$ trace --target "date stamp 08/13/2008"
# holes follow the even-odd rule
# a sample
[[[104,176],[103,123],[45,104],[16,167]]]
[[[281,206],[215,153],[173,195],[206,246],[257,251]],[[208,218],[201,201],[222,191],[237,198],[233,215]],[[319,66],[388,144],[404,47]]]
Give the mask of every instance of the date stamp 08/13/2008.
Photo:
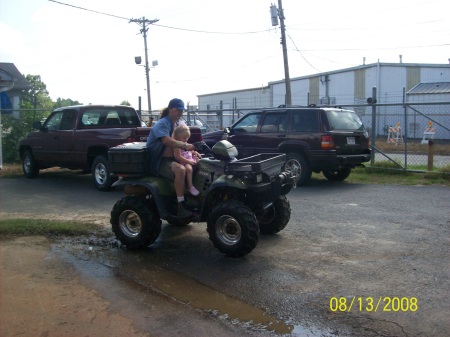
[[[353,311],[364,312],[375,312],[379,311],[388,312],[416,312],[419,308],[419,300],[415,297],[390,297],[386,296],[374,297],[358,297],[354,296],[352,297],[331,297],[329,303],[329,307],[332,312],[349,312]]]

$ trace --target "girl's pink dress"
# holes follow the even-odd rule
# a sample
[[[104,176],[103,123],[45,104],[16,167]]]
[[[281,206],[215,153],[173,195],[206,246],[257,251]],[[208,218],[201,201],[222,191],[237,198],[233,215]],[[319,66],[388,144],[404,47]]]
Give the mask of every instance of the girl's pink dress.
[[[195,156],[194,158],[191,151],[189,151],[181,150],[181,156],[186,159],[188,160],[197,162],[197,158]],[[182,164],[185,165],[187,164]]]

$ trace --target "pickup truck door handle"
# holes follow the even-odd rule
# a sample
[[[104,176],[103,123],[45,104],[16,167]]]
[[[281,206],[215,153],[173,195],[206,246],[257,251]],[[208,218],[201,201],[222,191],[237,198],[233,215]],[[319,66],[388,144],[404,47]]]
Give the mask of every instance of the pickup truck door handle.
[[[284,135],[277,135],[278,138],[285,138],[288,136]]]

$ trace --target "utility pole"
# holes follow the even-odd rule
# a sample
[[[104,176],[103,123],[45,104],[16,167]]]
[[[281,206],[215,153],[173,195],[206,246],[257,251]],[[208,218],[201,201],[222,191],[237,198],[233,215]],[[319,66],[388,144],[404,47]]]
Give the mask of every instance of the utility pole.
[[[285,81],[286,91],[285,102],[286,106],[292,106],[292,100],[290,80],[289,71],[288,58],[286,42],[286,37],[284,19],[285,21],[284,12],[282,6],[282,0],[278,0],[278,11],[273,3],[271,9],[272,22],[272,26],[278,26],[278,20],[274,16],[278,16],[280,20],[281,36],[281,42],[283,51],[283,55],[285,76]]]
[[[130,22],[134,22],[140,25],[142,28],[140,31],[141,35],[142,33],[144,38],[145,56],[145,68],[147,85],[147,89],[148,109],[150,115],[152,110],[151,107],[150,83],[150,81],[149,73],[150,69],[148,59],[147,38],[148,24],[152,24],[158,22],[159,20],[157,19],[153,20],[149,20],[144,17],[141,19],[131,19]]]

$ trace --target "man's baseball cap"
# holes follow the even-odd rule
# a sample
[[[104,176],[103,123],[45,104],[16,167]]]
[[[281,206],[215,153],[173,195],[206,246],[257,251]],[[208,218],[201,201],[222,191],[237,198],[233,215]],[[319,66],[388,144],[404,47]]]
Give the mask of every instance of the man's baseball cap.
[[[184,103],[181,99],[175,98],[173,98],[169,103],[168,108],[173,108],[181,110],[186,110],[184,104]]]

